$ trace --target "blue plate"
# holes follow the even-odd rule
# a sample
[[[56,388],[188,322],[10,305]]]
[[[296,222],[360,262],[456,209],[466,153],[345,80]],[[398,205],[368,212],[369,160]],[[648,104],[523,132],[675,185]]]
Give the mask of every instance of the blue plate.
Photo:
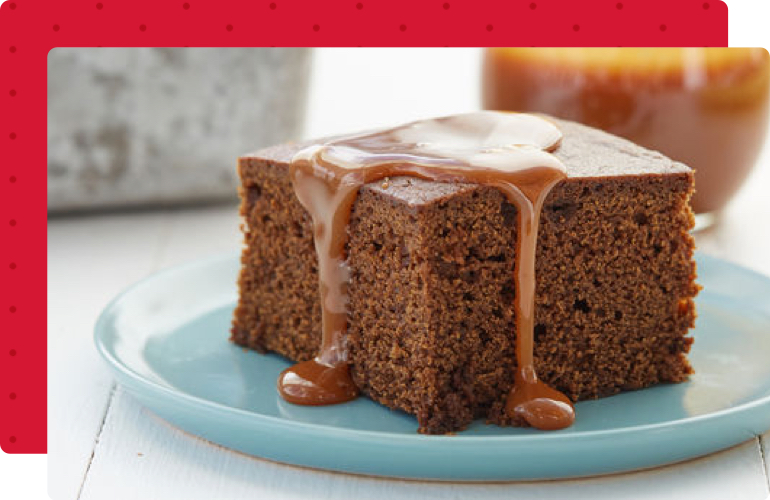
[[[575,477],[633,470],[685,460],[734,445],[770,429],[770,279],[715,258],[698,255],[700,282],[705,288],[698,298],[699,315],[691,357],[696,373],[688,383],[662,386],[577,404],[578,421],[569,429],[553,432],[491,426],[478,422],[454,436],[427,436],[416,434],[416,419],[363,398],[343,405],[327,407],[300,407],[283,402],[274,388],[277,376],[289,363],[281,357],[242,350],[227,341],[232,310],[236,299],[235,281],[239,265],[237,256],[219,257],[168,270],[138,283],[116,298],[105,310],[96,324],[96,346],[124,387],[150,409],[186,431],[235,450],[286,463],[338,471],[395,477],[447,480],[509,480]]]

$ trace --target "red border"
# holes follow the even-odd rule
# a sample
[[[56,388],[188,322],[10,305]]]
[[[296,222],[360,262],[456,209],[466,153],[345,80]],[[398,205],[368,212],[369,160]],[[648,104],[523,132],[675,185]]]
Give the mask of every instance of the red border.
[[[44,453],[46,449],[46,225],[46,63],[48,50],[58,46],[431,46],[511,46],[528,45],[551,46],[727,46],[727,6],[717,0],[512,0],[501,2],[470,0],[355,0],[335,2],[287,0],[256,0],[236,2],[201,0],[9,0],[0,9],[0,171],[0,364],[0,445],[7,453]]]

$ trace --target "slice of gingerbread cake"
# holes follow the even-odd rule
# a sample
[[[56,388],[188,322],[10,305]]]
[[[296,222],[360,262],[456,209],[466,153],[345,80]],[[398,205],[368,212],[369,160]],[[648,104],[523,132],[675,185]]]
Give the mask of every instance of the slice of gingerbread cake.
[[[545,429],[563,428],[575,417],[571,402],[687,379],[692,370],[686,358],[692,339],[686,335],[694,323],[695,270],[689,201],[693,188],[693,173],[687,166],[598,130],[547,116],[484,112],[410,123],[401,127],[328,140],[273,146],[239,159],[245,243],[231,340],[262,352],[274,351],[297,363],[277,380],[257,380],[253,383],[274,384],[288,401],[300,404],[342,403],[361,393],[389,407],[415,415],[422,433],[443,433],[460,430],[479,417],[498,424],[531,425]]]

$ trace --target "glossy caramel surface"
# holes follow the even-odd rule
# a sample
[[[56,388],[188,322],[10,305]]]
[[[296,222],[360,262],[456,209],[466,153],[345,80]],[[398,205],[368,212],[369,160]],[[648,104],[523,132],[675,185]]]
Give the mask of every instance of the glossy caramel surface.
[[[294,154],[290,171],[295,193],[312,218],[319,274],[319,287],[322,315],[322,344],[314,360],[297,364],[284,371],[278,381],[279,392],[288,402],[306,405],[340,404],[357,396],[348,369],[347,330],[347,288],[349,277],[345,252],[350,213],[361,186],[366,183],[397,176],[409,176],[446,183],[465,182],[489,185],[500,190],[517,209],[518,236],[514,276],[516,324],[515,340],[516,360],[515,386],[508,397],[507,410],[512,418],[544,430],[562,429],[571,425],[575,417],[574,408],[567,397],[538,380],[534,364],[535,260],[539,219],[543,204],[552,187],[567,176],[566,168],[551,152],[559,147],[563,135],[554,123],[536,115],[496,112],[479,112],[413,122],[402,126],[311,145]]]

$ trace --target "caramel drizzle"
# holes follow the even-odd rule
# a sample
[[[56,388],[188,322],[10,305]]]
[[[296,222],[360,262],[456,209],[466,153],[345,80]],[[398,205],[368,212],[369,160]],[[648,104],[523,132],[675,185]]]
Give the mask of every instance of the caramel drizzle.
[[[278,382],[279,393],[290,403],[308,405],[322,405],[342,403],[355,398],[358,392],[349,372],[347,341],[347,286],[349,278],[345,251],[350,214],[361,185],[388,177],[410,176],[437,182],[468,182],[491,186],[500,190],[518,210],[518,236],[514,277],[516,326],[515,343],[517,362],[513,388],[507,398],[506,411],[510,417],[541,429],[558,429],[570,426],[574,419],[574,409],[569,398],[538,380],[534,365],[535,259],[539,218],[544,201],[552,187],[567,176],[565,167],[550,153],[558,147],[562,134],[552,123],[534,115],[491,112],[481,112],[415,122],[391,129],[344,138],[304,149],[293,158],[290,171],[296,196],[312,217],[318,262],[322,315],[322,343],[318,355],[312,360],[296,364],[282,373]]]

